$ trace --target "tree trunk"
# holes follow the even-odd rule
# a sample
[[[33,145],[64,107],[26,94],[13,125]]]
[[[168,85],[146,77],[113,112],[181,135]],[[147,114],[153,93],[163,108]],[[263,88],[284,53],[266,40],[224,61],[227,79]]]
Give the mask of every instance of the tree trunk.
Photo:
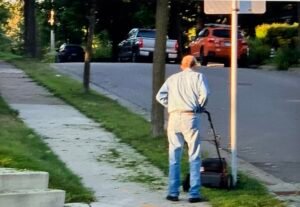
[[[298,38],[297,45],[299,54],[300,52],[300,2],[298,2],[297,5],[297,10],[298,24]]]
[[[24,0],[24,27],[25,25],[24,32],[24,51],[26,56],[28,57],[35,58],[37,55],[37,47],[36,28],[35,9],[35,0]]]
[[[157,93],[164,81],[165,77],[165,64],[166,52],[165,54],[166,46],[166,42],[168,23],[169,16],[168,15],[168,0],[157,0],[156,11],[156,35],[155,48],[153,62],[153,74],[152,79],[153,77],[152,86],[152,111],[151,115],[152,131],[152,136],[156,137],[164,134],[164,110],[162,106],[157,102],[155,98]]]
[[[89,20],[89,24],[87,40],[85,55],[84,68],[83,80],[84,92],[87,93],[89,92],[90,74],[90,63],[92,55],[92,45],[94,32],[95,24],[95,14],[96,4],[96,0],[92,0],[91,2],[90,15],[88,18]]]
[[[178,59],[181,59],[184,52],[184,39],[182,34],[183,34],[181,23],[181,18],[179,14],[180,12],[181,0],[173,0],[171,2],[170,17],[169,15],[170,21],[169,38],[172,39],[176,39],[178,42]]]

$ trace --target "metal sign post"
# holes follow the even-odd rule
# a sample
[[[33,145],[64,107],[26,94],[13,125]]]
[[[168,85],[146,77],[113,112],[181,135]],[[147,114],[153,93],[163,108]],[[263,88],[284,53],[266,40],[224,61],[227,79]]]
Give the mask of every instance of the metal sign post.
[[[233,186],[236,186],[237,180],[237,121],[236,123],[237,115],[237,61],[238,39],[238,14],[253,14],[264,13],[266,8],[265,1],[266,0],[204,0],[204,9],[205,13],[210,14],[231,14],[231,57],[230,80],[230,127],[229,125],[232,158],[231,163],[231,171],[233,179]]]
[[[230,130],[231,146],[232,160],[231,165],[232,171],[231,171],[233,179],[233,185],[236,186],[237,178],[237,150],[236,139],[237,141],[236,134],[236,117],[237,89],[237,51],[238,47],[237,43],[238,31],[238,4],[237,6],[238,0],[232,0],[231,26],[231,60],[230,81]]]

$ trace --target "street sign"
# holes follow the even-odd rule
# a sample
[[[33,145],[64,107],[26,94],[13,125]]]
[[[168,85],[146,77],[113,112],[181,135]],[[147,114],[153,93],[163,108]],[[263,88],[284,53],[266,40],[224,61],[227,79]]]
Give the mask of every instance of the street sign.
[[[232,2],[229,0],[204,0],[204,12],[207,14],[231,14],[232,12]],[[258,14],[265,13],[266,7],[266,2],[263,0],[251,0],[253,1],[247,0],[241,0],[239,1],[238,2],[237,8],[238,10],[238,14]]]
[[[240,1],[240,5],[239,9],[238,14],[260,14],[265,13],[266,9],[266,2],[264,1]]]

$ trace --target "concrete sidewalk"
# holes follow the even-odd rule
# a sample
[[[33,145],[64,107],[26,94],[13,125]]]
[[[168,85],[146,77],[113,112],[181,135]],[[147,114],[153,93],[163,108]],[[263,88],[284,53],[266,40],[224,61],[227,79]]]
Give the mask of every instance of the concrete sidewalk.
[[[52,95],[46,90],[29,79],[24,72],[4,62],[0,62],[0,94],[8,103],[13,109],[18,110],[20,118],[31,128],[41,135],[49,146],[72,171],[81,177],[84,184],[95,192],[98,201],[89,205],[93,207],[165,207],[172,206],[185,207],[201,206],[203,207],[210,206],[208,202],[192,204],[188,203],[188,196],[185,192],[181,194],[180,201],[175,203],[165,200],[166,192],[166,178],[161,171],[146,161],[144,157],[139,154],[129,146],[121,143],[118,138],[102,129],[100,125],[87,118],[75,109]],[[152,178],[153,182],[147,184],[133,182],[137,177],[142,178]],[[82,204],[73,204],[68,206],[89,206]]]

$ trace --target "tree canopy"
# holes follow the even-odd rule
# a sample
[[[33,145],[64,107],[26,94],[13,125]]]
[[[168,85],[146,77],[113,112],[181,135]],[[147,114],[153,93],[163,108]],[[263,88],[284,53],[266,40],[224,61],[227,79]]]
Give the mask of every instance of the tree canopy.
[[[35,12],[36,16],[38,44],[45,52],[49,46],[50,32],[51,27],[48,21],[51,9],[55,10],[55,23],[54,27],[56,38],[56,47],[65,42],[83,44],[87,38],[88,20],[87,18],[91,0],[44,0],[42,1],[36,1],[36,8]],[[105,37],[111,42],[113,53],[116,53],[116,49],[118,44],[126,35],[129,30],[134,27],[142,27],[155,28],[155,18],[156,0],[109,0],[111,1],[98,0],[96,3],[96,16],[95,35],[102,34],[101,38]],[[222,22],[230,23],[230,19],[228,15],[206,15],[203,10],[204,6],[203,0],[171,0],[169,4],[170,13],[169,17],[168,32],[169,37],[173,39],[178,39],[181,45],[182,33],[187,32],[190,28],[194,28],[195,33],[201,29],[205,23]],[[297,2],[281,1],[283,2],[267,2],[267,13],[260,15],[239,15],[239,19],[240,27],[244,29],[248,34],[253,35],[255,26],[264,22],[288,22],[292,23],[298,21],[297,16]],[[0,0],[0,10],[1,34],[10,39],[12,43],[21,45],[24,32],[23,3],[33,1],[31,0],[18,0],[12,1],[4,0]]]

